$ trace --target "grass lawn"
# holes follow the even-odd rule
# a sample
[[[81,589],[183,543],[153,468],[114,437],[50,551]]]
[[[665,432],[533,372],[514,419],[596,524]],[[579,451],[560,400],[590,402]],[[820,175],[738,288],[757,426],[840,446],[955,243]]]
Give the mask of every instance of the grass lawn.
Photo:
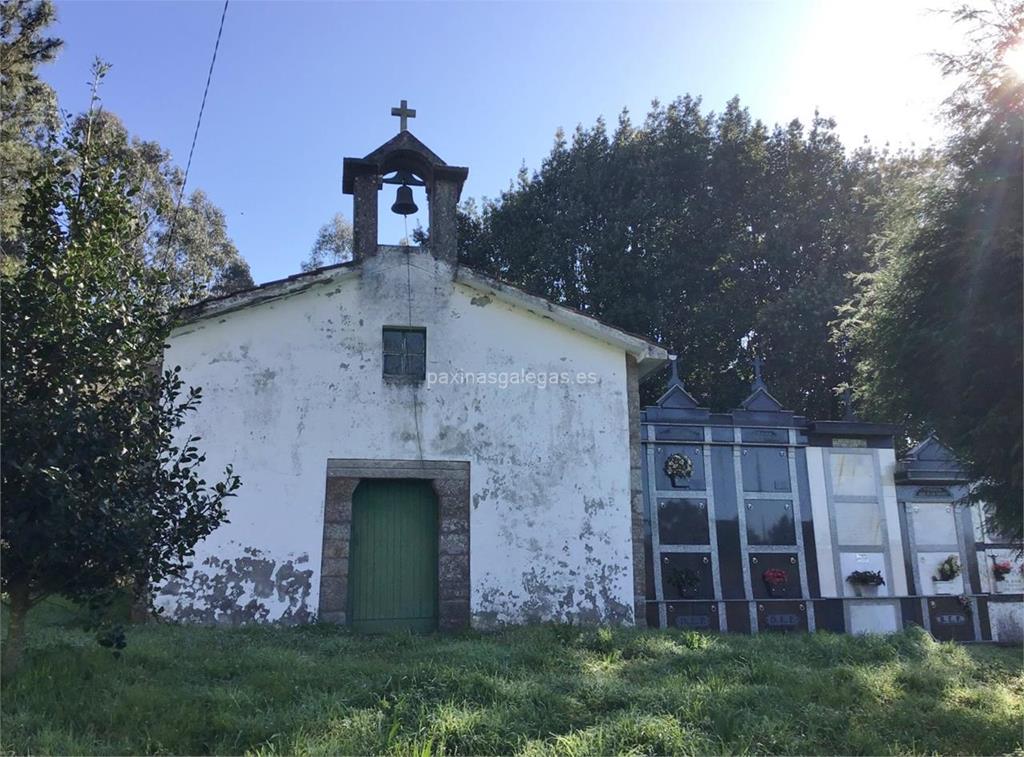
[[[333,626],[225,629],[156,625],[130,629],[126,654],[117,660],[80,627],[74,612],[51,608],[30,623],[29,654],[21,674],[3,684],[0,746],[4,752],[73,754],[200,753],[313,754],[649,754],[760,753],[821,754],[947,753],[998,754],[1021,749],[1024,724],[1024,677],[1020,650],[938,644],[919,631],[884,638],[811,635],[712,636],[690,632],[582,630],[561,626],[522,628],[495,635],[355,637]]]

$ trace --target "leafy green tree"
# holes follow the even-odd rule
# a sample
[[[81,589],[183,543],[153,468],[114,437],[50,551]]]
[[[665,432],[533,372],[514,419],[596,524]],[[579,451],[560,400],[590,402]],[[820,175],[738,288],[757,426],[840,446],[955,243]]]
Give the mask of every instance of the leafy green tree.
[[[166,275],[164,300],[168,306],[192,302],[212,294],[223,294],[254,286],[247,264],[228,235],[224,213],[200,190],[194,190],[177,205],[184,177],[182,170],[174,164],[168,151],[155,142],[132,137],[119,119],[111,113],[99,112],[88,121],[83,117],[74,124],[73,129],[84,137],[86,129],[90,130],[91,158],[118,167],[138,190],[133,203],[140,218],[140,232],[132,246],[147,264]]]
[[[350,223],[342,213],[336,213],[331,219],[320,228],[308,257],[301,265],[303,271],[311,271],[321,267],[346,262],[352,259],[353,229]]]
[[[0,319],[0,411],[2,415],[0,477],[0,579],[8,599],[9,627],[3,652],[5,673],[15,672],[23,656],[25,615],[32,605],[51,593],[90,601],[121,586],[148,583],[184,570],[195,544],[225,520],[224,502],[240,484],[229,466],[221,481],[209,485],[200,475],[204,460],[193,437],[181,434],[181,425],[202,399],[199,388],[185,388],[177,369],[158,371],[170,323],[160,310],[167,276],[143,263],[133,242],[140,231],[131,176],[119,163],[102,159],[93,150],[88,119],[83,130],[70,131],[48,165],[35,177],[25,198],[21,223],[24,244],[23,263],[3,277],[4,307]]]
[[[0,243],[4,256],[15,254],[16,233],[28,180],[44,160],[49,134],[59,125],[55,92],[37,76],[37,67],[54,59],[63,44],[62,40],[44,35],[44,29],[55,19],[55,11],[50,0],[5,0],[0,6]]]
[[[91,121],[93,160],[118,161],[139,188],[134,207],[145,218],[134,246],[149,264],[168,274],[164,299],[167,306],[253,286],[247,265],[228,236],[223,213],[200,191],[194,191],[176,207],[184,175],[161,145],[131,137],[116,115],[98,112]],[[63,44],[61,40],[44,34],[56,16],[50,0],[11,0],[0,5],[0,253],[4,270],[18,265],[23,247],[20,228],[21,206],[30,179],[51,157],[45,152],[60,145],[52,137],[60,124],[55,93],[38,76],[38,66],[53,60]],[[81,120],[73,126],[80,131],[85,127]]]
[[[907,181],[884,217],[873,271],[860,278],[858,291],[844,310],[836,333],[860,354],[855,387],[863,405],[881,416],[903,421],[911,436],[919,439],[933,430],[969,466],[978,483],[972,497],[987,504],[992,525],[1014,539],[1024,538],[1022,507],[1024,440],[1022,325],[1024,277],[1024,175],[1024,82],[1002,61],[1008,50],[1021,42],[1024,25],[1024,2],[997,4],[986,10],[963,8],[954,17],[967,28],[970,45],[967,54],[939,56],[944,72],[960,83],[945,105],[952,135],[939,167]]]
[[[560,132],[548,157],[534,175],[523,170],[508,191],[479,210],[463,205],[459,259],[531,290],[663,343],[679,355],[689,386],[717,409],[734,408],[746,393],[752,350],[767,354],[766,375],[775,394],[789,407],[817,417],[835,417],[839,410],[833,388],[849,380],[851,368],[847,352],[828,340],[836,309],[853,291],[848,275],[866,270],[872,216],[887,185],[876,176],[884,166],[903,157],[864,149],[848,156],[830,120],[816,117],[808,129],[797,121],[769,130],[734,99],[718,114],[704,112],[699,99],[686,96],[664,106],[655,102],[643,123],[635,126],[624,112],[611,133],[601,119],[590,129],[578,127],[570,140]]]

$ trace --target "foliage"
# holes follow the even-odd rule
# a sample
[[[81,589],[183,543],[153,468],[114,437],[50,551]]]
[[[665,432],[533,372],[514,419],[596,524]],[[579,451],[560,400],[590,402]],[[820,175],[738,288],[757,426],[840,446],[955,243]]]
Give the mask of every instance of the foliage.
[[[578,128],[570,141],[560,133],[550,154],[532,177],[523,168],[514,186],[480,210],[464,205],[460,214],[460,260],[626,329],[655,339],[680,356],[688,386],[717,409],[735,408],[748,391],[749,359],[755,349],[769,356],[765,375],[775,395],[787,406],[818,418],[839,417],[838,399],[832,390],[850,379],[849,357],[842,344],[828,342],[836,307],[853,292],[847,273],[866,271],[870,228],[888,189],[887,174],[910,158],[862,147],[848,156],[830,120],[816,116],[808,128],[797,121],[770,130],[733,99],[720,114],[703,112],[700,100],[687,96],[665,106],[655,102],[643,123],[635,126],[625,112],[610,135],[601,119],[591,129]]]
[[[43,30],[54,21],[55,11],[50,0],[5,0],[0,6],[0,200],[0,250],[4,257],[17,254],[14,243],[28,179],[46,159],[49,135],[58,124],[56,97],[52,89],[38,77],[36,70],[39,65],[54,60],[63,43],[60,39],[45,36]]]
[[[885,581],[880,571],[876,571],[864,570],[866,571],[854,570],[847,576],[846,581],[854,585],[869,586],[878,586],[885,585]]]
[[[937,575],[933,577],[933,580],[940,581],[951,581],[960,575],[962,570],[960,561],[958,557],[954,555],[950,555],[940,563],[937,569]]]
[[[997,4],[987,11],[961,9],[955,19],[970,27],[971,50],[963,56],[940,56],[944,71],[961,83],[945,105],[953,136],[941,158],[943,167],[906,182],[882,223],[872,272],[858,278],[858,289],[838,322],[838,339],[859,353],[855,384],[859,400],[874,414],[904,423],[911,437],[919,439],[934,431],[957,455],[978,482],[971,497],[986,504],[993,529],[1019,541],[1023,537],[1024,401],[1020,376],[1024,370],[1022,327],[1024,276],[1024,176],[1024,83],[1001,61],[1009,46],[1019,43],[1024,25],[1024,3]]]
[[[174,164],[168,151],[155,142],[132,137],[119,119],[111,113],[99,112],[87,121],[85,115],[74,122],[74,130],[82,136],[89,128],[92,158],[117,168],[138,189],[133,204],[139,216],[140,232],[132,242],[133,249],[151,267],[165,274],[163,305],[171,307],[192,302],[207,296],[225,294],[254,285],[248,266],[227,234],[225,215],[201,190],[192,191],[177,208],[177,202],[184,178],[183,171]]]
[[[302,264],[302,270],[307,272],[326,266],[346,262],[352,259],[353,230],[351,225],[342,213],[336,213],[331,220],[320,228],[309,256]]]
[[[83,139],[85,129],[89,128],[93,160],[115,163],[139,189],[132,202],[140,217],[140,231],[132,245],[146,262],[166,274],[162,306],[166,307],[253,286],[248,266],[227,235],[224,214],[200,191],[194,191],[176,208],[184,177],[181,169],[174,165],[167,150],[156,143],[132,137],[114,114],[96,113],[88,120],[81,116],[73,125]],[[61,147],[55,136],[60,126],[55,93],[37,75],[38,66],[54,59],[63,41],[44,35],[44,29],[54,21],[55,13],[51,0],[13,0],[3,3],[0,30],[0,84],[0,198],[0,237],[3,270],[10,270],[19,266],[24,244],[20,222],[22,204],[31,178],[56,158],[47,152]],[[73,160],[75,155],[65,155],[63,161]]]
[[[143,583],[180,571],[192,554],[192,546],[225,519],[224,501],[240,484],[229,468],[223,480],[209,486],[199,473],[204,461],[193,436],[181,437],[178,431],[202,398],[199,388],[185,389],[177,368],[158,372],[170,323],[160,312],[165,276],[143,263],[132,245],[139,231],[131,177],[120,163],[94,155],[87,121],[85,130],[69,130],[50,165],[37,175],[27,192],[21,224],[25,246],[22,265],[5,278],[0,357],[2,436],[2,543],[2,585],[12,604],[12,630],[5,651],[5,669],[17,667],[24,615],[29,606],[51,593],[93,599],[126,584]]]
[[[223,629],[160,624],[134,629],[130,648],[116,661],[73,624],[33,628],[29,665],[3,692],[0,749],[6,753],[87,754],[423,754],[428,747],[435,754],[1007,754],[1020,749],[1023,708],[1020,650],[935,643],[918,629],[893,636],[785,635],[706,635],[689,631],[637,631],[553,626],[516,629],[493,635],[355,637],[333,626]]]

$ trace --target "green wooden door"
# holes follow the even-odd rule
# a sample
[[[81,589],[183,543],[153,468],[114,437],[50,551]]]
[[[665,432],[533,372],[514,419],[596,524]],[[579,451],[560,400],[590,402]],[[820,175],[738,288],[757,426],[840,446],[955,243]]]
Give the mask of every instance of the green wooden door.
[[[349,615],[353,629],[365,632],[379,632],[397,630],[432,631],[437,627],[437,568],[438,518],[436,497],[429,481],[403,480],[366,480],[359,484],[353,496],[352,528],[349,575]]]

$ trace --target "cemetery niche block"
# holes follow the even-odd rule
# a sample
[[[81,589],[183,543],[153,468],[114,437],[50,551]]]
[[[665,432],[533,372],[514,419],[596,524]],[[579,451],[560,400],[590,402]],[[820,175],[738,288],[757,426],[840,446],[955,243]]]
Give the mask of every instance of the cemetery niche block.
[[[875,633],[884,634],[897,632],[900,627],[900,615],[897,605],[891,602],[873,602],[860,601],[849,603],[848,608],[850,632],[856,634]]]
[[[874,497],[876,493],[876,479],[874,465],[874,458],[869,454],[849,452],[834,453],[829,456],[831,473],[831,478],[834,494],[843,497]]]
[[[659,491],[686,490],[703,491],[706,486],[705,480],[703,448],[697,445],[666,444],[655,447],[655,460],[657,471],[657,486]],[[692,471],[687,475],[670,476],[666,469],[666,465],[673,456],[678,456]]]
[[[806,602],[784,601],[757,602],[757,617],[759,630],[781,632],[799,632],[808,630],[806,606]]]
[[[888,578],[884,553],[880,552],[861,553],[857,552],[841,552],[840,557],[840,574],[842,578],[842,596],[882,597],[890,595],[891,578]],[[865,572],[876,572],[881,574],[886,583],[878,586],[865,586],[851,583],[847,578],[856,571]]]
[[[964,641],[1024,637],[1024,574],[1006,542],[986,533],[975,508],[961,506],[970,482],[952,454],[931,437],[898,461],[895,454],[895,427],[858,420],[848,406],[843,420],[810,421],[787,410],[769,393],[756,361],[751,393],[739,408],[727,413],[711,412],[686,390],[673,363],[669,387],[658,403],[640,413],[647,565],[658,574],[646,583],[648,625],[735,633],[827,631],[858,633],[892,633],[912,625],[927,627],[936,638]],[[941,562],[952,556],[958,559],[962,572],[947,582],[932,580]]]
[[[771,499],[748,499],[745,504],[746,510],[747,543],[751,545],[796,545],[796,535],[793,514],[793,504],[791,500]]]
[[[670,603],[666,606],[668,626],[672,628],[709,631],[717,631],[721,630],[717,604],[713,602],[687,602],[683,603]]]
[[[741,454],[743,490],[747,492],[788,492],[792,490],[790,476],[788,456],[785,448],[767,447],[744,447]]]
[[[973,641],[975,637],[973,619],[973,610],[970,605],[966,605],[957,597],[933,597],[928,600],[928,609],[931,634],[939,641]]]
[[[837,541],[840,545],[879,546],[883,544],[882,512],[880,503],[872,500],[851,502],[847,501],[835,501],[835,529]]]
[[[957,553],[944,550],[936,552],[923,552],[917,554],[917,567],[921,585],[921,594],[928,595],[959,595],[965,593],[964,578],[962,567],[960,574],[947,580],[941,580],[939,573],[940,566],[951,557],[958,557]]]
[[[752,595],[758,599],[797,598],[801,596],[801,579],[798,560],[795,553],[758,553],[749,555]],[[785,575],[785,583],[776,583],[770,580],[773,575],[777,575],[772,571],[782,571]]]
[[[1024,560],[1013,550],[1006,548],[988,549],[983,563],[984,569],[991,578],[990,583],[993,594],[1019,594],[1024,593]],[[1008,565],[1009,571],[1004,570]]]
[[[927,545],[954,545],[958,544],[954,506],[949,502],[915,502],[908,509],[916,543],[919,547]]]
[[[712,568],[708,554],[688,553],[672,553],[663,555],[661,568],[663,589],[663,595],[666,600],[697,599],[714,599]]]
[[[707,501],[703,499],[690,499],[664,498],[658,500],[659,530],[660,543],[670,545],[709,545],[710,537],[707,506]]]

